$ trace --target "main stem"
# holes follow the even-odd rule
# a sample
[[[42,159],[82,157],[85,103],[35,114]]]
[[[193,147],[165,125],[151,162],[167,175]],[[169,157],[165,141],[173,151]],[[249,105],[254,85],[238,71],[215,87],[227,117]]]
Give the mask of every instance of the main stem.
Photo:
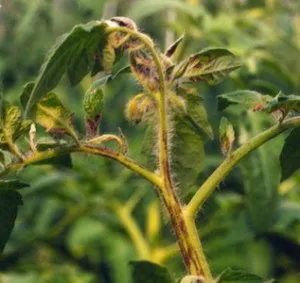
[[[158,68],[161,83],[160,88],[159,107],[158,111],[159,117],[159,162],[161,177],[162,177],[163,185],[160,189],[160,194],[167,210],[171,221],[184,262],[189,274],[194,275],[198,275],[208,280],[213,279],[208,265],[206,261],[200,241],[194,222],[188,222],[184,216],[183,209],[174,187],[171,176],[170,168],[169,151],[168,128],[168,122],[166,105],[165,84],[164,75],[160,66]]]
[[[137,31],[132,30],[122,27],[111,27],[107,29],[107,33],[116,32],[125,32],[131,35],[138,37],[151,54],[157,69],[160,84],[159,91],[160,95],[157,100],[158,104],[159,132],[159,166],[162,182],[157,188],[159,193],[166,208],[184,261],[188,273],[192,275],[198,275],[205,278],[207,280],[212,280],[212,276],[209,267],[205,258],[198,234],[195,225],[194,220],[185,217],[183,208],[177,195],[172,180],[170,170],[168,134],[168,126],[166,100],[166,86],[165,77],[160,57],[154,47],[152,42],[146,37]]]
[[[205,258],[199,238],[193,222],[187,222],[184,216],[183,209],[175,190],[171,177],[170,170],[170,164],[168,154],[169,149],[167,129],[168,129],[166,112],[164,100],[165,99],[161,98],[159,108],[159,123],[160,127],[159,132],[159,160],[160,170],[163,182],[163,186],[160,190],[160,194],[170,217],[171,223],[176,236],[177,240],[184,262],[189,274],[203,276],[206,280],[211,280],[212,276]]]

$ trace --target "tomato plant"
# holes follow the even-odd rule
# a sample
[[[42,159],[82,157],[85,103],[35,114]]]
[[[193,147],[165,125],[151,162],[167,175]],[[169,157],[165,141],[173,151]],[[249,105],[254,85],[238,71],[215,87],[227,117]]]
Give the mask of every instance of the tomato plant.
[[[219,274],[212,274],[200,240],[201,230],[198,232],[195,220],[204,203],[234,167],[251,152],[285,131],[293,129],[287,138],[280,157],[283,170],[283,178],[287,178],[298,169],[297,154],[297,142],[299,132],[296,128],[300,125],[299,116],[290,118],[288,114],[299,110],[299,100],[297,96],[280,93],[276,95],[246,90],[218,94],[218,110],[222,111],[234,105],[239,105],[254,112],[263,111],[272,114],[274,118],[273,125],[237,146],[234,127],[226,116],[221,119],[219,134],[220,148],[225,158],[216,169],[191,196],[188,201],[180,199],[180,192],[193,186],[203,166],[203,144],[206,139],[213,139],[213,131],[208,120],[203,98],[196,87],[200,84],[214,85],[222,82],[231,72],[241,68],[241,62],[232,52],[224,48],[206,48],[185,58],[179,60],[175,55],[183,40],[182,36],[162,52],[152,38],[139,30],[135,22],[127,17],[114,17],[108,20],[94,21],[84,24],[77,25],[69,32],[60,37],[50,51],[35,81],[26,84],[20,97],[21,108],[8,102],[2,93],[0,105],[1,125],[0,133],[2,170],[0,174],[1,178],[0,204],[4,220],[1,226],[1,247],[2,251],[12,230],[22,198],[19,189],[28,186],[17,179],[12,179],[9,175],[31,165],[44,163],[59,164],[69,161],[70,155],[81,153],[110,159],[126,167],[149,182],[155,190],[169,221],[185,267],[186,275],[182,275],[181,282],[266,282],[262,277],[239,270],[228,269]],[[109,84],[130,75],[139,83],[142,91],[134,95],[123,107],[126,118],[134,125],[143,124],[147,127],[143,148],[147,161],[144,165],[130,157],[130,144],[120,128],[119,135],[104,131],[101,127],[102,118],[111,111],[105,107],[106,88]],[[169,272],[159,264],[163,259],[157,254],[153,253],[130,216],[137,198],[134,194],[125,205],[108,199],[104,205],[115,212],[122,221],[135,243],[141,257],[149,261],[136,261],[131,263],[135,282],[175,282]],[[77,129],[73,118],[77,116],[64,105],[58,95],[53,91],[65,74],[72,85],[76,85],[88,75],[97,77],[87,89],[82,101],[85,127],[84,131]],[[155,237],[157,228],[153,222],[148,227],[148,238]],[[128,64],[119,69],[120,59],[128,56]],[[157,210],[157,202],[153,207],[153,211]]]

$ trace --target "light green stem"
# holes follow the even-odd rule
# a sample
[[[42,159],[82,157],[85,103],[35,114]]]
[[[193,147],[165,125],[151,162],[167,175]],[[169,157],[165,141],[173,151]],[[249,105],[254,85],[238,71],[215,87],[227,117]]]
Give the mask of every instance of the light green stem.
[[[262,145],[266,142],[275,137],[284,131],[288,129],[294,128],[300,126],[300,117],[295,117],[297,118],[292,118],[285,121],[281,124],[278,124],[261,133],[254,137],[248,142],[241,146],[227,157],[221,164],[210,176],[197,191],[187,206],[185,210],[185,214],[187,217],[194,218],[206,200],[210,195],[227,175],[237,164],[237,163],[249,153]]]
[[[0,177],[11,172],[27,166],[33,164],[65,154],[69,153],[78,152],[83,152],[98,155],[112,159],[117,161],[123,165],[146,179],[156,186],[161,188],[162,184],[160,177],[156,175],[156,174],[141,166],[126,156],[117,152],[103,148],[84,145],[79,146],[75,146],[46,150],[48,151],[39,152],[17,163],[15,163],[7,167],[2,171],[0,173]]]

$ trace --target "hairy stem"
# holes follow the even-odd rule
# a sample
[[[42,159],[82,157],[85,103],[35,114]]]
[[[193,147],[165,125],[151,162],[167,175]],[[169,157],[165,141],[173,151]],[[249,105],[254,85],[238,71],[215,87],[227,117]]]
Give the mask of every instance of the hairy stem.
[[[238,163],[242,159],[249,153],[262,145],[266,142],[275,137],[284,131],[288,129],[294,128],[300,126],[300,117],[295,117],[297,118],[292,118],[285,121],[281,124],[278,124],[261,133],[254,137],[248,142],[242,145],[225,159],[221,164],[210,176],[197,191],[187,206],[185,210],[185,215],[190,218],[194,218],[206,200],[216,188],[220,183],[227,175]]]
[[[158,145],[159,143],[159,168],[162,181],[161,185],[157,187],[169,216],[186,268],[189,274],[203,276],[206,280],[211,280],[212,277],[202,249],[199,236],[189,229],[185,219],[182,206],[176,192],[171,178],[169,154],[168,131],[168,127],[166,95],[166,84],[164,70],[162,66],[159,54],[155,49],[151,41],[140,33],[136,31],[120,27],[113,27],[108,28],[108,32],[113,32],[117,31],[126,32],[139,38],[139,39],[150,52],[157,69],[160,84],[159,89],[160,94],[157,98],[158,106],[159,130]]]

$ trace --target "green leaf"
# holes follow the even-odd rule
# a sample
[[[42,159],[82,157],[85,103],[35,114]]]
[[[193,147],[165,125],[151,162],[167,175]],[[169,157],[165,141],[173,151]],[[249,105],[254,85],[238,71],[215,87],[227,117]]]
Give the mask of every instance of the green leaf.
[[[233,146],[233,143],[235,139],[235,133],[232,125],[228,120],[226,117],[222,117],[221,120],[219,129],[220,141],[221,146],[221,150],[224,155],[226,155],[230,154],[231,151]]]
[[[20,94],[20,99],[21,105],[23,110],[25,110],[27,103],[33,89],[35,84],[33,83],[35,82],[30,82],[26,83],[23,87],[23,91],[21,95]]]
[[[221,111],[228,107],[228,106],[235,105],[240,105],[246,107],[247,109],[252,108],[256,109],[255,108],[255,107],[260,105],[264,105],[269,101],[273,98],[272,97],[268,95],[264,95],[254,91],[246,90],[240,90],[242,91],[238,91],[222,94],[217,97],[218,103],[218,110]]]
[[[1,221],[0,230],[0,254],[2,253],[5,245],[8,240],[12,230],[13,229],[15,220],[17,216],[18,206],[22,204],[22,198],[20,194],[16,191],[12,190],[0,190],[0,217]]]
[[[273,228],[277,231],[284,232],[286,232],[290,225],[296,222],[300,223],[300,206],[299,202],[293,201],[284,200],[282,201],[281,201],[277,211],[276,210],[276,214],[278,215],[278,217],[275,224]]]
[[[107,35],[104,33],[107,25],[104,21],[93,21],[86,24],[77,25],[68,33],[60,37],[55,45],[50,51],[42,67],[33,89],[28,99],[25,110],[25,116],[30,111],[37,101],[41,99],[46,94],[52,90],[59,82],[63,74],[67,73],[70,80],[71,84],[75,85],[86,75],[91,71],[98,51],[103,49],[106,43]]]
[[[186,100],[187,114],[175,114],[173,120],[173,133],[171,141],[172,145],[171,150],[172,156],[171,160],[172,172],[174,172],[174,180],[179,183],[179,187],[184,190],[195,184],[197,178],[203,168],[205,155],[204,148],[204,143],[207,136],[212,137],[213,135],[212,130],[207,120],[207,114],[201,99],[199,95],[192,89],[180,89],[180,95]],[[147,130],[145,134],[143,146],[143,152],[147,159],[146,164],[153,169],[157,163],[156,158],[155,149],[156,135],[154,130],[155,126],[151,125]]]
[[[292,95],[284,95],[283,93],[279,92],[278,95],[267,103],[266,104],[263,109],[264,110],[270,113],[271,112],[273,112],[279,109],[284,110],[286,114],[290,111],[300,112],[300,96]]]
[[[212,85],[220,83],[223,79],[229,75],[229,73],[237,69],[241,66],[237,59],[231,52],[226,49],[218,48],[207,48],[191,56],[186,60],[181,63],[178,68],[183,68],[180,66],[184,66],[184,71],[181,78],[185,78],[193,82],[200,82],[202,81]],[[177,73],[177,68],[175,68],[174,72]]]
[[[246,272],[247,271],[237,269],[229,268],[227,269],[221,273],[221,275],[217,278],[216,283],[262,283],[267,282],[266,280],[254,274]]]
[[[295,128],[289,135],[285,140],[285,142],[280,155],[281,177],[281,181],[282,181],[290,177],[294,172],[300,168],[300,146],[299,148],[300,140],[300,128]]]
[[[101,83],[100,85],[98,80],[91,85],[91,86],[86,92],[84,96],[83,105],[85,115],[87,119],[96,119],[97,116],[101,115],[102,112],[104,108],[104,92]]]
[[[265,144],[255,151],[251,153],[242,160],[239,165],[243,176],[244,190],[247,200],[245,203],[247,210],[247,216],[248,216],[253,230],[259,233],[268,232],[274,221],[274,216],[276,212],[278,204],[278,187],[280,180],[280,166],[279,157],[280,153],[277,149],[282,147],[283,141],[283,137],[279,137],[274,139]],[[257,115],[252,112],[248,112],[249,119],[247,120],[251,121],[251,131],[248,136],[253,136],[259,134],[264,128],[269,118],[263,115]]]
[[[164,267],[149,261],[131,261],[130,264],[132,268],[132,273],[133,283],[151,283],[155,282],[164,283],[173,283],[175,282],[168,270]]]
[[[27,187],[30,185],[21,182],[18,180],[0,180],[0,190],[8,190],[17,189],[21,189],[25,187]]]
[[[65,108],[59,99],[54,93],[50,92],[43,98],[38,102],[35,108],[34,115],[34,121],[38,123],[48,131],[56,133],[56,132],[61,133],[70,133],[71,131],[72,113]]]
[[[203,103],[203,99],[197,91],[196,89],[192,88],[181,88],[178,90],[178,94],[182,96],[185,99],[186,103],[187,113],[185,117],[193,126],[200,134],[206,133],[205,134],[211,139],[215,138],[214,137],[213,131],[210,124],[209,123],[206,111],[206,109]]]

